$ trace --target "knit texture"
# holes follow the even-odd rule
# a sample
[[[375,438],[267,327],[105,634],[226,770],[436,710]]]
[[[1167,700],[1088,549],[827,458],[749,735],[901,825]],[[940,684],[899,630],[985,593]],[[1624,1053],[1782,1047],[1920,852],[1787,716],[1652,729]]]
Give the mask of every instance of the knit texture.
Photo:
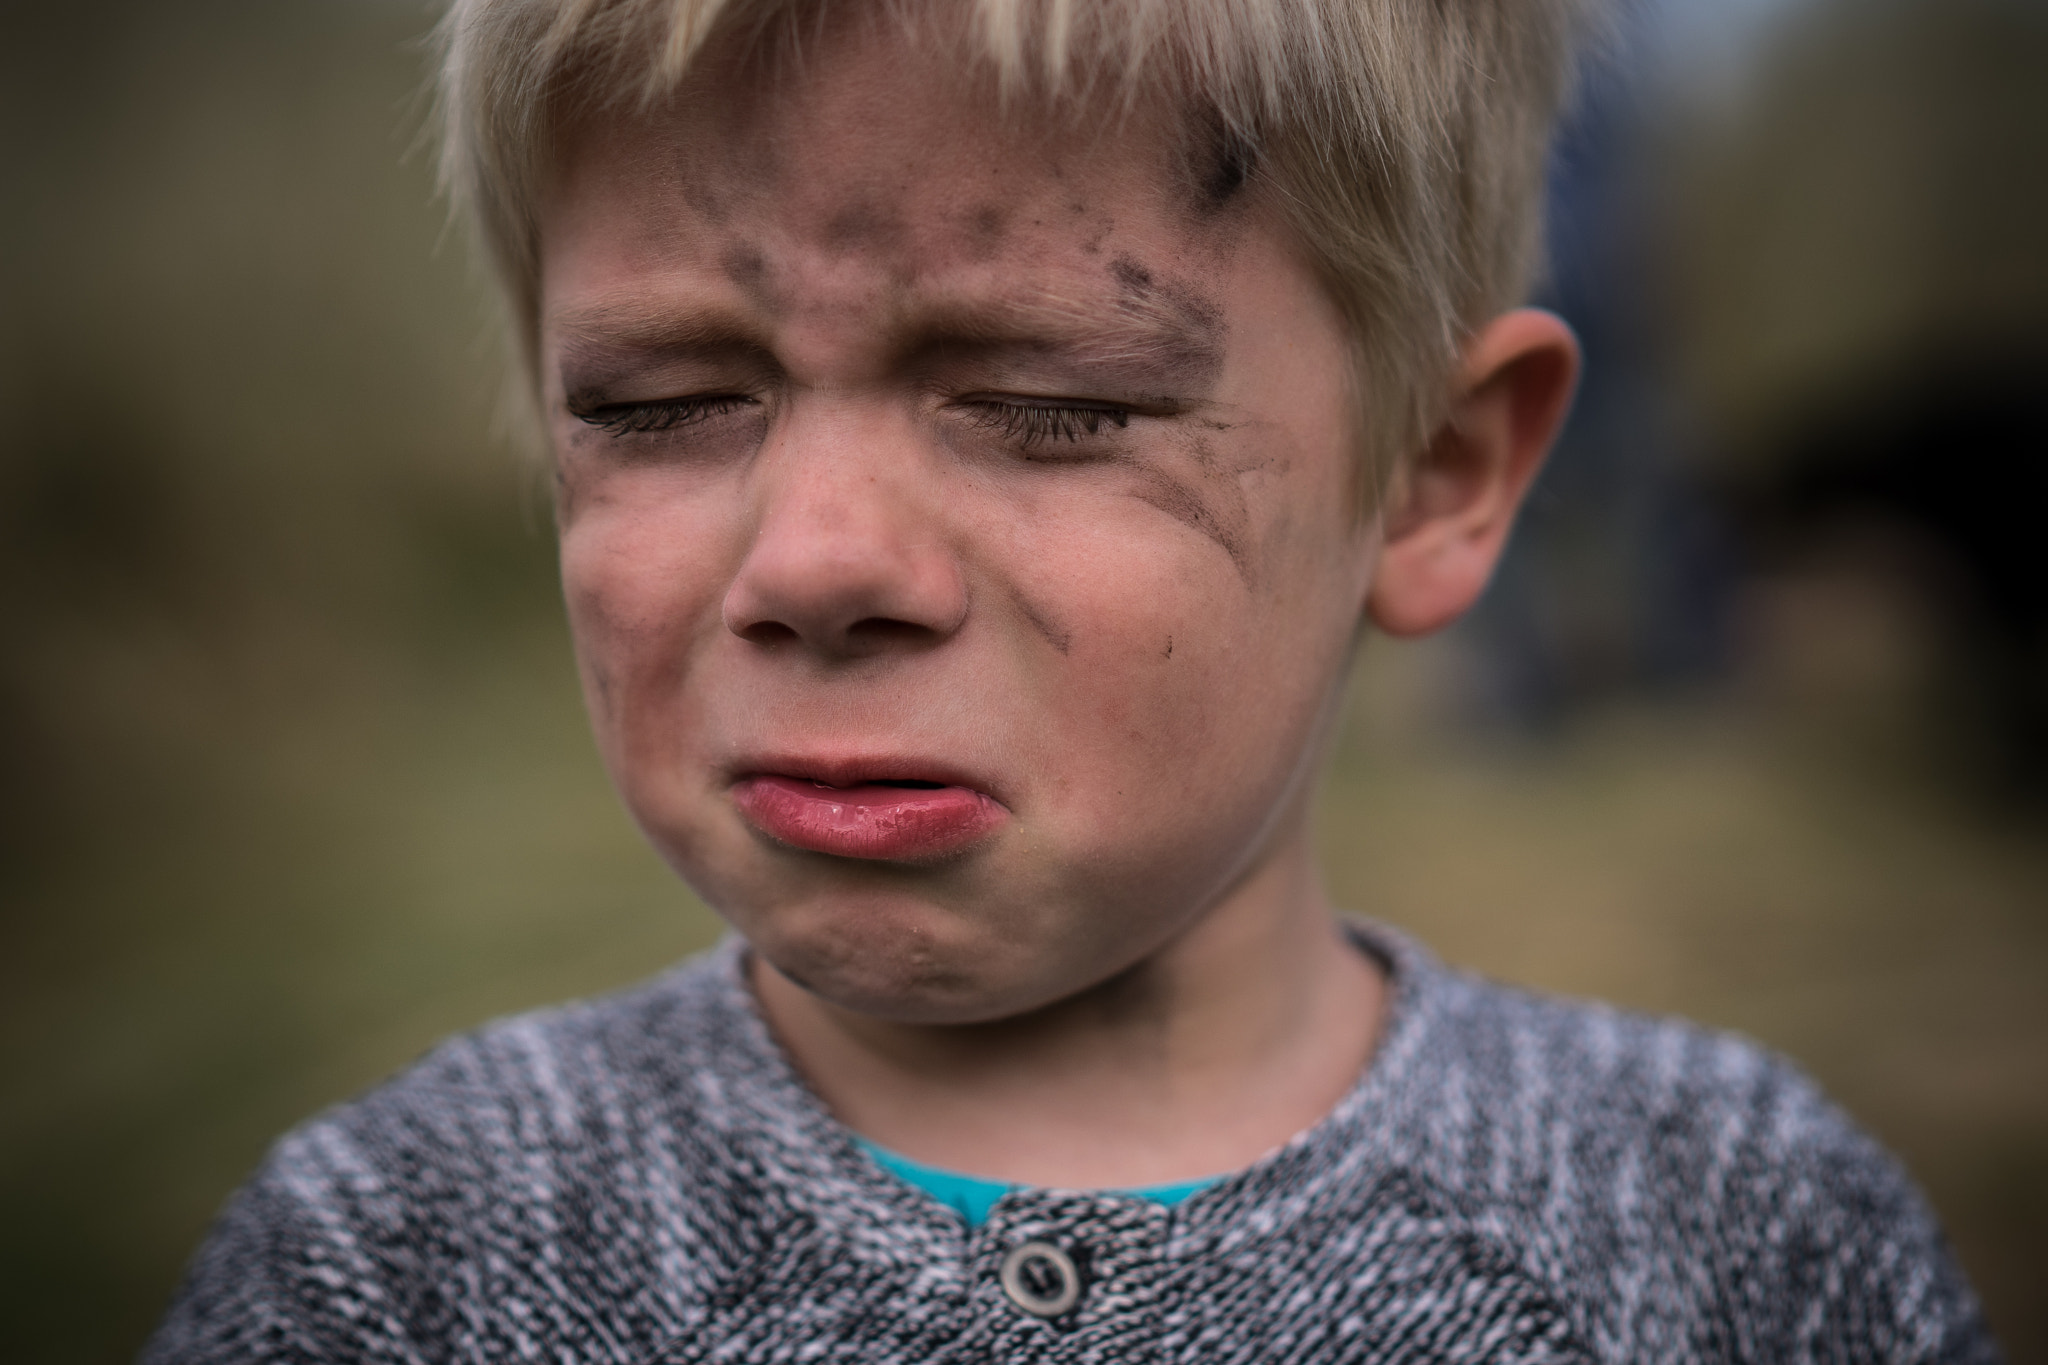
[[[1995,1362],[1998,1353],[1928,1211],[1896,1165],[1789,1066],[1738,1039],[1602,1007],[1545,999],[1447,970],[1405,938],[1362,926],[1360,938],[1391,967],[1395,1002],[1379,1051],[1359,1084],[1320,1125],[1172,1210],[1134,1196],[1032,1189],[1012,1192],[975,1229],[876,1166],[797,1078],[752,1005],[736,941],[623,995],[511,1019],[448,1043],[386,1086],[289,1134],[225,1210],[144,1359],[147,1365],[257,1361],[645,1363],[780,1362],[1278,1365],[1283,1362]],[[1079,1267],[1085,1292],[1064,1317],[1037,1319],[1006,1299],[997,1274],[1006,1250],[1031,1239],[1062,1247]]]

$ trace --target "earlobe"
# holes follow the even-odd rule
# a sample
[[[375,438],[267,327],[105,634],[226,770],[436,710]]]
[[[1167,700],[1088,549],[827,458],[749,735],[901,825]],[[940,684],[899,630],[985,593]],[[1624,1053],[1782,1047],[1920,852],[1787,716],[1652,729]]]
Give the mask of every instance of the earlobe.
[[[1563,423],[1579,374],[1578,342],[1562,319],[1541,310],[1521,309],[1500,316],[1476,333],[1465,349],[1451,415],[1399,479],[1382,512],[1383,536],[1365,610],[1376,627],[1394,636],[1420,636],[1448,625],[1477,602],[1502,554],[1516,514]]]

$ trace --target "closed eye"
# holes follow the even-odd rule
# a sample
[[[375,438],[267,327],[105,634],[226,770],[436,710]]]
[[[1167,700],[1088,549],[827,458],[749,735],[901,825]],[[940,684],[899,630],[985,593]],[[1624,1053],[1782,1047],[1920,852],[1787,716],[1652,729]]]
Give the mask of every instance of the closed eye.
[[[758,400],[747,396],[728,394],[691,397],[642,402],[604,403],[588,406],[571,403],[568,410],[577,419],[609,435],[620,436],[670,432],[758,404]]]
[[[1130,410],[1112,405],[1069,401],[1031,401],[1015,399],[969,399],[958,403],[976,425],[996,432],[1026,449],[1061,443],[1073,445],[1112,429],[1123,429],[1129,424]]]

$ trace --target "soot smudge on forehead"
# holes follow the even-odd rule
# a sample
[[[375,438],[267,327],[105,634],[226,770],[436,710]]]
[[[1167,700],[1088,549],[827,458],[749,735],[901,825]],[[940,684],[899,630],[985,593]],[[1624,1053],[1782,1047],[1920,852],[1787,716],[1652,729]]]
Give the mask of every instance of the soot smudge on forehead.
[[[1185,390],[1205,393],[1211,389],[1220,372],[1224,357],[1225,322],[1223,312],[1216,302],[1190,285],[1168,279],[1128,254],[1113,257],[1107,268],[1116,285],[1116,304],[1123,312],[1148,319],[1162,337],[1162,358],[1180,374]]]
[[[1242,132],[1230,126],[1220,114],[1213,110],[1196,120],[1185,154],[1185,171],[1197,217],[1205,217],[1219,213],[1237,199],[1249,181],[1258,160],[1257,148]]]
[[[970,218],[970,228],[975,236],[985,239],[1000,239],[1007,230],[1009,211],[995,204],[981,204],[974,209]]]
[[[772,284],[765,255],[758,247],[749,243],[739,242],[728,247],[720,257],[720,271],[741,291],[752,305],[769,317],[779,316],[784,310],[781,296]]]
[[[1219,209],[1229,203],[1245,185],[1251,173],[1253,153],[1249,145],[1234,135],[1227,135],[1202,186],[1209,207]]]
[[[1154,280],[1150,271],[1142,264],[1129,256],[1121,256],[1111,261],[1109,270],[1128,294],[1149,295],[1154,287]]]
[[[821,239],[830,247],[845,250],[879,249],[887,251],[900,247],[905,236],[905,226],[899,213],[892,207],[887,207],[871,198],[864,197],[848,203],[833,211],[822,226]]]
[[[960,221],[964,244],[964,254],[967,259],[978,262],[991,260],[1000,252],[1009,233],[1011,210],[996,203],[982,202],[969,209]]]

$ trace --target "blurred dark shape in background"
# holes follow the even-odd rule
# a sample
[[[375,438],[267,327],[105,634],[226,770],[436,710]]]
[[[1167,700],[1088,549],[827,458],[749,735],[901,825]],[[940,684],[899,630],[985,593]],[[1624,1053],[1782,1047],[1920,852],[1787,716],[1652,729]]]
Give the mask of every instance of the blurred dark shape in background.
[[[480,1019],[633,980],[714,937],[718,925],[644,848],[610,794],[585,734],[559,606],[542,481],[499,431],[500,362],[487,296],[437,204],[419,138],[430,9],[415,0],[83,0],[0,8],[0,622],[0,1226],[0,1307],[10,1360],[82,1365],[131,1358],[213,1210],[280,1131]],[[1653,0],[1596,75],[1557,160],[1551,302],[1582,331],[1591,366],[1581,404],[1496,587],[1471,623],[1419,648],[1369,643],[1326,789],[1321,831],[1335,894],[1493,975],[1746,1030],[1805,1064],[1926,1183],[2016,1362],[2048,1360],[2048,847],[2044,847],[2042,466],[2044,12],[2021,0]]]
[[[2038,518],[2048,503],[2048,429],[2039,418],[2048,362],[2048,8],[2020,0],[1840,0],[1727,6],[1713,72],[1699,71],[1703,13],[1718,0],[1652,0],[1633,9],[1616,58],[1596,68],[1556,156],[1550,229],[1553,265],[1543,301],[1572,320],[1586,347],[1588,374],[1572,424],[1545,474],[1504,574],[1464,633],[1478,656],[1474,719],[1543,734],[1614,698],[1723,682],[1746,661],[1735,637],[1745,588],[1760,579],[1835,571],[1893,596],[1928,637],[1919,697],[1923,752],[1947,777],[2002,808],[2048,801],[2048,562]]]
[[[1713,431],[1711,482],[1765,572],[1840,554],[1913,597],[1938,634],[1932,734],[1957,774],[1999,800],[2048,801],[2048,464],[2048,7],[2011,0],[1845,0],[1807,18],[1789,35],[1736,123],[1709,149],[1683,193],[1677,235],[1686,378]]]

